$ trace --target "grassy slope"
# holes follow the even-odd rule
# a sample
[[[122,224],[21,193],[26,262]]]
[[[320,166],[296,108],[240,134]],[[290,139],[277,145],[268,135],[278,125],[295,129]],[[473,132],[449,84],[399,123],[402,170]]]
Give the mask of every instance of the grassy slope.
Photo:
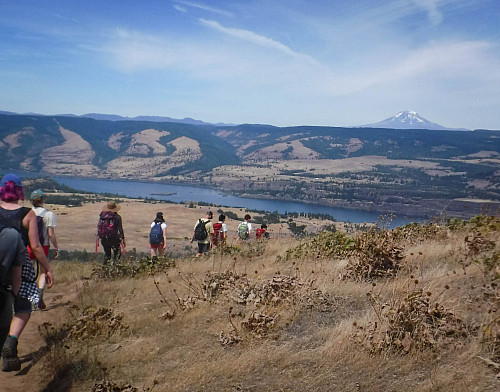
[[[72,391],[91,390],[95,383],[106,377],[111,384],[148,388],[158,391],[354,391],[439,390],[443,391],[496,390],[499,385],[494,372],[480,357],[500,362],[499,327],[499,277],[499,223],[498,219],[488,222],[479,220],[467,225],[414,227],[403,230],[364,235],[355,244],[345,235],[322,234],[313,240],[273,239],[263,245],[241,245],[236,253],[229,255],[215,254],[202,260],[178,259],[175,267],[157,270],[154,274],[139,274],[134,277],[124,268],[125,276],[111,280],[94,278],[86,280],[68,322],[71,336],[52,344],[45,365],[49,373],[72,378]],[[63,282],[78,280],[80,275],[91,276],[89,265],[58,263],[55,272]],[[388,276],[388,269],[380,270],[387,276],[364,279],[366,267],[381,259],[400,267],[396,276]],[[397,338],[405,336],[406,330],[412,339],[406,343]],[[106,308],[111,314],[99,316],[96,310]],[[111,272],[97,268],[100,274]]]

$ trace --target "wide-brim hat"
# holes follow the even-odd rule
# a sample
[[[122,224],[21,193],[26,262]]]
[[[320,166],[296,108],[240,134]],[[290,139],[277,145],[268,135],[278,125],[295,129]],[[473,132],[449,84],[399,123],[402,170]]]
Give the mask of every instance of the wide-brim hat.
[[[106,206],[103,207],[103,211],[105,211],[116,212],[121,209],[121,205],[115,203],[115,201],[108,201]]]

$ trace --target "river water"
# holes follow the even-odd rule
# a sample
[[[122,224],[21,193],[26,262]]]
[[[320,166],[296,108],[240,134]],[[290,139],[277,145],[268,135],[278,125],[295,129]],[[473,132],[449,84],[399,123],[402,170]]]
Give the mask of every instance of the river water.
[[[376,212],[330,207],[306,203],[275,200],[256,199],[231,195],[211,189],[180,185],[175,185],[133,181],[124,181],[62,177],[52,177],[55,181],[78,190],[99,193],[112,193],[134,198],[147,198],[177,202],[204,202],[229,207],[239,207],[254,210],[283,213],[290,212],[322,214],[327,214],[340,221],[345,221],[355,223],[366,223],[377,222],[381,214]],[[398,216],[392,220],[390,227],[395,227],[423,220],[419,218]]]

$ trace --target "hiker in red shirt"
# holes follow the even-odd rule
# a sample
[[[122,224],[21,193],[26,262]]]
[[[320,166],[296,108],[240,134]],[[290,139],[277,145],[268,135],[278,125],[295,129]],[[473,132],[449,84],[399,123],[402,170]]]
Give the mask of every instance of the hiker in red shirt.
[[[267,239],[269,238],[269,234],[267,231],[267,226],[266,224],[262,224],[260,228],[256,230],[256,239],[258,240],[264,238],[262,239]]]
[[[219,220],[218,222],[213,224],[214,231],[213,244],[213,245],[218,246],[222,246],[225,244],[227,236],[227,225],[225,222],[226,217],[223,213],[219,216]]]

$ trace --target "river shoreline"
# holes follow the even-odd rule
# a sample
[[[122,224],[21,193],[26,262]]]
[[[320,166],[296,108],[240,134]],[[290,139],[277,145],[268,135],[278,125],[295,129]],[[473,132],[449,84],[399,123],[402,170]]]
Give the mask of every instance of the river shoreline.
[[[64,181],[86,181],[111,182],[125,184],[125,187],[132,183],[141,185],[143,189],[148,186],[166,186],[188,188],[196,188],[196,192],[180,200],[169,200],[175,202],[199,202],[213,204],[225,205],[225,198],[230,199],[240,198],[245,200],[241,200],[241,205],[230,203],[229,207],[236,207],[247,208],[247,200],[266,201],[281,203],[299,204],[313,208],[319,208],[349,210],[354,214],[361,213],[366,213],[377,216],[371,216],[371,221],[377,220],[381,216],[395,215],[403,217],[409,221],[419,221],[433,219],[454,217],[467,218],[480,214],[487,208],[491,211],[498,211],[500,203],[487,200],[480,204],[474,201],[456,200],[420,200],[419,204],[388,203],[376,204],[368,202],[351,201],[336,199],[321,199],[312,202],[283,197],[279,198],[268,195],[259,195],[228,189],[220,189],[196,182],[155,180],[113,179],[107,177],[93,178],[63,175],[56,175],[48,173],[21,173],[30,177],[49,177],[59,182],[58,178]],[[170,190],[154,191],[147,195],[137,195],[132,197],[168,201],[170,196],[177,196],[177,192]],[[218,194],[218,202],[200,200],[200,194],[209,191]],[[128,197],[132,195],[117,191],[104,191],[99,193],[112,193]],[[275,212],[272,208],[252,208],[248,209]],[[80,189],[86,192],[95,192],[95,189]],[[332,213],[325,213],[335,217],[337,210]],[[287,212],[300,212],[290,208]],[[69,185],[76,189],[80,187]]]

